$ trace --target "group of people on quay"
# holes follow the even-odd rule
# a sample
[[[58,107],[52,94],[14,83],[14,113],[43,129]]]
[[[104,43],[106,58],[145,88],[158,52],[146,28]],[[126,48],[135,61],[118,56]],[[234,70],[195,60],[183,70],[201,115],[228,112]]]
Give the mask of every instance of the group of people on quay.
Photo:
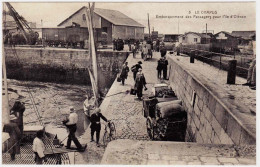
[[[139,62],[131,67],[131,72],[133,72],[133,78],[135,82],[133,89],[134,93],[132,94],[136,94],[139,100],[141,100],[143,95],[143,89],[147,91],[145,75],[142,71],[142,61],[137,61]],[[148,41],[143,41],[145,42],[139,44],[141,45],[137,47],[135,42],[133,45],[129,46],[129,50],[130,52],[130,47],[133,55],[133,58],[136,58],[136,54],[141,51],[141,55],[140,53],[142,59],[147,60],[147,55],[157,51],[157,47],[153,47],[153,45]],[[167,51],[164,46],[165,45],[160,45],[162,46],[158,47],[159,51],[160,51],[161,57],[158,61],[158,64],[156,69],[158,72],[158,79],[161,79],[167,80],[167,72],[168,60],[166,59],[166,55]],[[125,80],[127,79],[129,70],[128,63],[129,62],[125,62],[119,75],[119,77],[118,82],[122,82],[122,85],[125,85]],[[163,73],[163,78],[161,77],[162,71]],[[155,44],[157,43],[156,41]]]

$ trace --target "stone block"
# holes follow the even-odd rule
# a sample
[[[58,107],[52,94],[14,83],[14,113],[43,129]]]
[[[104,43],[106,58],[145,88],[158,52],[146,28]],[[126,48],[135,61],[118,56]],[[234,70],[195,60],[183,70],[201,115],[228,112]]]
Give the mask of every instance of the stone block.
[[[241,127],[237,121],[231,116],[229,116],[228,121],[227,127],[227,131],[226,131],[228,135],[232,140],[235,144],[239,144],[241,133]]]
[[[169,161],[163,160],[148,160],[147,163],[147,165],[169,165]]]
[[[196,128],[199,129],[200,127],[200,123],[199,116],[198,118],[195,114],[193,117],[193,118]]]
[[[218,157],[219,162],[224,164],[227,163],[238,164],[239,163],[237,159],[236,158],[222,157]]]
[[[179,161],[169,161],[169,165],[187,165],[188,163],[189,162]]]
[[[224,130],[225,129],[221,129],[220,135],[219,138],[221,142],[221,144],[234,144],[234,143]]]
[[[201,111],[196,104],[194,107],[195,114],[199,117],[200,117]]]
[[[256,138],[252,136],[246,131],[243,129],[241,129],[241,134],[239,142],[239,145],[255,145],[256,143]]]
[[[239,162],[239,165],[256,165],[256,158],[239,158],[241,157],[237,158]]]
[[[160,158],[159,154],[148,154],[148,159],[151,160],[159,160]]]
[[[217,135],[214,136],[214,142],[213,142],[214,144],[221,144],[221,142],[219,138]],[[215,133],[216,134],[216,133]]]
[[[227,126],[228,120],[229,115],[225,109],[221,104],[217,103],[216,102],[216,106],[214,114],[217,120],[221,126],[225,131],[227,130]]]
[[[214,165],[218,165],[219,163],[218,159],[216,158],[218,157],[206,157],[202,156],[201,158],[200,156],[200,160],[205,163],[210,163]]]
[[[212,128],[213,128],[215,132],[218,137],[220,136],[220,133],[222,128],[218,122],[215,117],[213,117],[211,122]]]
[[[196,133],[196,142],[198,143],[202,143],[200,144],[204,143],[204,141],[200,133]],[[198,132],[198,131],[197,130],[197,132]]]
[[[203,106],[204,104],[202,98],[198,98],[198,103],[197,104],[198,108],[202,111],[203,110]]]
[[[209,122],[211,122],[213,118],[213,115],[210,111],[208,107],[207,108],[205,104],[203,108],[203,109],[202,113],[203,112],[206,118]]]
[[[210,94],[209,99],[208,107],[209,109],[214,115],[214,113],[216,105],[216,99],[212,96]]]
[[[204,127],[205,125],[205,130],[206,132],[211,134],[212,130],[212,126],[211,125],[207,120],[205,124]]]
[[[202,165],[202,162],[198,161],[194,161],[192,162],[188,162],[188,165]]]
[[[180,161],[179,156],[176,156],[168,154],[161,154],[161,158],[162,160],[175,161],[179,161],[179,159]]]
[[[200,161],[198,156],[182,156],[179,158],[183,161]]]

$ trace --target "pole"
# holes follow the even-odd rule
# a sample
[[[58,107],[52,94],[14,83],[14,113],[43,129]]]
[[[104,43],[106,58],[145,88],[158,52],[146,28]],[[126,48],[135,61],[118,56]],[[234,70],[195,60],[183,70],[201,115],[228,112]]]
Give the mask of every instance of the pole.
[[[206,45],[207,43],[207,22],[206,24]]]
[[[147,14],[148,16],[148,24],[149,34],[149,38],[150,36],[150,24],[149,17],[149,13]]]
[[[89,32],[91,47],[92,63],[93,67],[93,71],[95,83],[97,87],[97,93],[98,91],[98,79],[97,64],[97,58],[95,48],[94,36],[93,31],[93,27],[91,13],[93,13],[93,6],[91,7],[89,2],[89,9],[87,9],[89,18]]]
[[[178,19],[178,36],[179,34],[179,17]]]
[[[4,92],[5,94],[2,100],[3,108],[2,114],[2,118],[3,124],[6,124],[10,122],[10,114],[9,105],[8,92],[7,81],[6,68],[5,55],[4,51],[4,47],[3,46],[2,58],[3,56],[2,61],[3,76],[4,84]]]

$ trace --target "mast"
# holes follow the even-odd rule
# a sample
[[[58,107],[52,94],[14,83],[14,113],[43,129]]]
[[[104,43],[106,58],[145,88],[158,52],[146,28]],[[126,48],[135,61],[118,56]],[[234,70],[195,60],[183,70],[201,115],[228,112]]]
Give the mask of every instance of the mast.
[[[97,63],[97,58],[96,54],[95,45],[93,29],[93,22],[92,20],[93,16],[92,16],[94,12],[94,2],[91,7],[89,2],[89,8],[87,10],[88,21],[89,37],[89,52],[92,58],[93,74],[93,80],[91,75],[92,74],[90,74],[92,85],[93,92],[96,99],[96,104],[98,104],[97,97],[98,99],[98,80]]]
[[[6,69],[5,56],[4,49],[3,47],[2,58],[3,56],[2,61],[3,76],[4,86],[4,93],[5,95],[3,96],[2,103],[3,108],[2,113],[2,118],[3,124],[6,124],[10,122],[10,115],[9,104],[8,93],[7,80]]]
[[[149,17],[149,13],[147,14],[148,16],[148,23],[149,35],[149,39],[150,37],[150,24]]]

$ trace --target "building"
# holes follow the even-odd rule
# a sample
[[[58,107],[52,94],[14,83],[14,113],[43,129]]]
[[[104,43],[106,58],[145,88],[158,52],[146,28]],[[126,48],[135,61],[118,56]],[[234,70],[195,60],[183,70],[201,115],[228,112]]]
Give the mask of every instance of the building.
[[[249,45],[251,42],[254,35],[255,37],[256,31],[232,31],[231,35],[232,35],[238,38],[239,42],[239,45]]]
[[[238,37],[233,36],[231,33],[223,31],[221,31],[214,35],[213,46],[213,50],[220,52],[224,52],[222,51],[229,52],[236,51],[238,47],[239,42]]]
[[[179,34],[165,34],[164,37],[164,41],[174,42],[178,42],[179,40]]]
[[[112,40],[117,38],[124,39],[144,39],[144,26],[131,18],[120,12],[115,10],[112,10],[96,8],[94,9],[93,22],[93,26],[95,30],[95,37],[97,38],[101,38],[102,33],[107,33],[107,42],[112,44]],[[66,19],[59,24],[58,27],[62,27],[64,28],[70,26],[74,23],[78,24],[81,27],[88,27],[87,20],[87,7],[84,6],[81,8]]]
[[[211,38],[211,36],[209,35],[204,34],[204,33],[188,32],[182,35],[179,35],[179,43],[186,44],[205,44],[210,42]]]

